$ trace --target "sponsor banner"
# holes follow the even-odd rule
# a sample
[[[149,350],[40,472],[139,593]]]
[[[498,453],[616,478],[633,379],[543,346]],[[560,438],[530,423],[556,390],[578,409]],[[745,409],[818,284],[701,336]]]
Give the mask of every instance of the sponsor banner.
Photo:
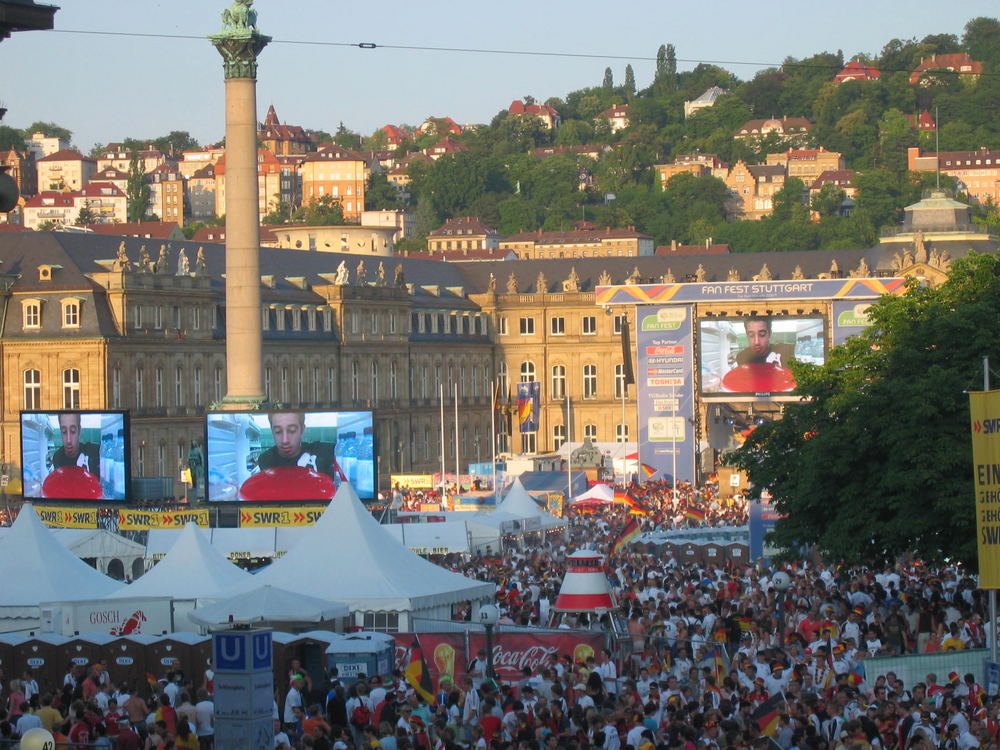
[[[42,522],[50,526],[66,528],[79,528],[88,529],[97,528],[97,509],[83,509],[78,507],[58,506],[36,506],[35,510]]]
[[[626,285],[598,286],[595,290],[595,300],[598,305],[619,304],[671,304],[719,301],[748,301],[814,299],[874,299],[886,294],[902,294],[905,290],[905,279],[898,277],[886,278],[853,278],[849,279],[734,282],[709,283],[705,282],[643,285]]]
[[[775,555],[779,550],[773,546],[765,544],[765,538],[768,533],[773,530],[777,521],[781,517],[770,501],[770,496],[750,503],[749,531],[750,537],[750,560],[769,559]]]
[[[187,523],[193,523],[203,528],[209,528],[209,509],[197,509],[199,510],[158,511],[118,510],[118,516],[119,529],[126,530],[175,529],[183,528]]]
[[[274,527],[279,526],[295,527],[308,526],[315,524],[324,511],[325,507],[309,506],[296,507],[274,508],[273,507],[252,509],[240,508],[240,528]]]
[[[971,430],[977,542],[979,567],[979,587],[983,589],[1000,589],[1000,389],[991,391],[970,393]]]
[[[694,417],[693,306],[689,305],[637,306],[638,390],[638,404],[640,461],[655,470],[650,478],[665,479],[673,474],[675,467],[678,481],[694,481],[696,461],[695,435],[692,428]]]
[[[860,334],[871,325],[867,315],[867,311],[872,302],[861,302],[838,300],[834,300],[832,304],[832,315],[833,319],[832,342],[835,347],[842,344],[851,336]]]
[[[392,474],[390,477],[390,483],[393,488],[397,485],[403,488],[416,489],[432,489],[434,485],[433,479],[433,475],[423,474]]]
[[[563,654],[571,655],[575,663],[585,662],[588,657],[599,653],[604,644],[604,633],[583,631],[562,633],[514,633],[498,632],[494,634],[493,653],[494,668],[500,681],[510,684],[523,680],[522,668],[529,667],[535,672],[544,667],[551,668]],[[446,676],[454,680],[466,675],[469,665],[480,649],[486,649],[486,637],[484,633],[471,633],[467,635],[463,633],[412,634],[396,633],[396,666],[401,672],[409,664],[411,644],[416,640],[419,644],[436,691],[441,677]]]

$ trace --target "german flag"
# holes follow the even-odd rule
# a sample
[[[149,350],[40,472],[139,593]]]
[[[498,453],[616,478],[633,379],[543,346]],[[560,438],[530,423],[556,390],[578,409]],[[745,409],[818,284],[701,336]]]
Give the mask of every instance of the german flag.
[[[769,698],[758,706],[751,715],[751,719],[759,728],[762,734],[771,737],[776,737],[781,707],[784,703],[784,698],[780,692]]]
[[[616,503],[628,504],[629,493],[627,489],[623,489],[615,488],[613,495],[613,501]]]
[[[639,466],[641,476],[644,481],[652,478],[659,470],[650,465],[645,463],[640,463]]]
[[[431,678],[418,641],[414,639],[410,649],[410,661],[405,670],[404,675],[407,682],[428,705],[434,705],[435,699]]]
[[[700,522],[704,522],[706,518],[705,511],[691,506],[685,507],[684,515],[687,519]]]
[[[616,554],[625,546],[638,537],[641,531],[638,521],[633,517],[626,524],[612,546],[611,555]]]

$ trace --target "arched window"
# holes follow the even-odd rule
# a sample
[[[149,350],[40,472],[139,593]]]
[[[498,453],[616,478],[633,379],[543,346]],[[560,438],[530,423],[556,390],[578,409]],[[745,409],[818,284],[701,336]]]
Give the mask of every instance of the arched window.
[[[553,449],[557,451],[566,441],[566,425],[555,425],[553,428]]]
[[[520,382],[524,383],[529,382],[534,382],[536,379],[536,372],[534,363],[530,361],[524,361],[520,367]]]
[[[597,365],[590,364],[583,367],[583,397],[586,399],[596,399],[598,386],[597,379]]]
[[[560,400],[566,398],[566,367],[563,365],[556,365],[552,367],[551,388],[551,398]]]
[[[73,368],[62,371],[63,399],[63,409],[80,409],[80,370]]]
[[[36,369],[24,370],[23,377],[23,389],[24,395],[23,402],[25,410],[35,410],[41,408],[41,384],[40,371]]]

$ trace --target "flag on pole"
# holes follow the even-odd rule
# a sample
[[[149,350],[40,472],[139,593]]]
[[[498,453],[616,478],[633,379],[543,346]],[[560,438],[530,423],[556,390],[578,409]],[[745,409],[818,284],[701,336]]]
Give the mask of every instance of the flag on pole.
[[[706,517],[705,511],[689,506],[685,508],[684,515],[687,519],[700,522],[705,521]]]
[[[537,432],[539,423],[540,382],[527,382],[517,384],[517,403],[518,421],[521,433]]]
[[[709,648],[704,657],[700,660],[698,665],[700,669],[708,669],[713,676],[716,685],[720,687],[728,673],[728,660],[722,647],[721,644],[714,644]]]
[[[784,700],[782,693],[776,693],[758,706],[756,710],[751,714],[751,719],[759,728],[762,734],[774,738],[777,734],[780,710]]]
[[[641,476],[644,481],[651,479],[659,470],[648,464],[641,463],[639,464],[640,472]]]
[[[414,640],[411,645],[410,652],[410,661],[405,670],[404,675],[407,682],[424,701],[430,705],[434,705],[435,699],[431,678],[418,641]]]
[[[626,386],[635,384],[635,379],[632,361],[632,349],[630,341],[630,326],[627,314],[623,314],[620,319],[621,338],[623,363],[623,379]]]
[[[628,544],[638,537],[641,531],[638,521],[632,517],[626,524],[612,546],[611,554],[616,554]]]

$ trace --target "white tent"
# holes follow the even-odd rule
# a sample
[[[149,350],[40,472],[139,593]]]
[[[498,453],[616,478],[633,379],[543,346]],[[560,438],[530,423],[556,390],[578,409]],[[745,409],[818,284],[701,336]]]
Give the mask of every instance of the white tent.
[[[387,524],[382,527],[406,548],[421,555],[458,553],[469,554],[471,544],[469,531],[464,521],[447,521],[445,522],[393,524]]]
[[[212,547],[224,557],[245,559],[252,558],[273,558],[284,554],[296,544],[305,531],[305,527],[262,527],[258,528],[215,528],[202,530]],[[146,549],[146,557],[152,559],[162,558],[175,542],[183,530],[156,529],[149,532]]]
[[[119,588],[111,597],[164,596],[192,600],[213,595],[220,591],[254,579],[251,575],[230,562],[211,546],[205,533],[192,523],[188,523],[179,535],[165,557],[144,575],[130,584]]]
[[[397,613],[399,630],[406,631],[410,614],[418,611],[422,616],[450,619],[452,604],[464,601],[490,600],[495,592],[494,584],[475,581],[430,563],[407,549],[379,524],[362,504],[348,483],[341,486],[319,521],[304,532],[300,542],[281,558],[254,576],[254,580],[224,593],[233,594],[261,584],[271,584],[309,595],[347,604],[356,617],[356,624],[364,625],[364,613]]]
[[[112,593],[121,584],[89,566],[66,548],[42,522],[30,503],[25,503],[0,545],[0,568],[3,572],[4,584],[0,589],[0,627],[6,630],[36,627],[40,624],[39,603],[45,601],[72,601],[102,598]]]
[[[210,626],[232,622],[313,623],[349,617],[348,606],[269,585],[264,585],[246,592],[192,610],[188,615],[191,620],[201,625]]]
[[[610,502],[614,502],[614,490],[610,485],[604,484],[596,484],[589,490],[573,498],[571,502],[590,500],[596,500]]]
[[[519,479],[515,479],[507,494],[492,513],[480,513],[475,515],[475,520],[501,529],[506,533],[515,532],[527,532],[565,527],[566,521],[542,510],[523,486]]]
[[[105,529],[84,529],[50,528],[52,535],[79,558],[86,560],[94,560],[97,570],[119,580],[126,576],[135,577],[142,574],[142,560],[144,556],[144,549],[142,545]],[[0,540],[3,540],[12,528],[3,526],[0,530]]]

